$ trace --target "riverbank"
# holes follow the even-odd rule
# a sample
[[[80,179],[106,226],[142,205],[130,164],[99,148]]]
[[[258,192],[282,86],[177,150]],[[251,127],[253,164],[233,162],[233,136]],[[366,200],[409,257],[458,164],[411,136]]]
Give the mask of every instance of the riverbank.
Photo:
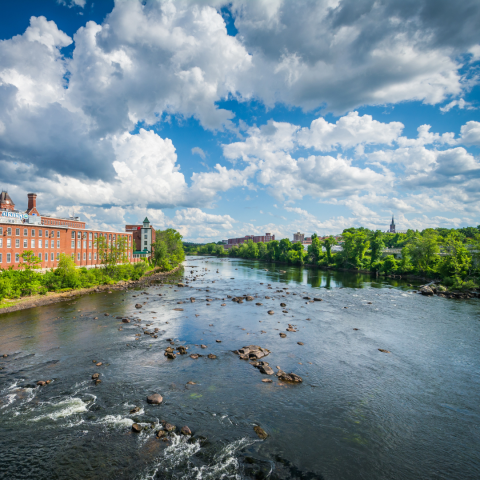
[[[105,285],[99,285],[91,287],[78,289],[74,289],[64,292],[49,292],[44,295],[38,295],[22,297],[17,299],[7,299],[0,302],[0,315],[2,314],[58,303],[64,301],[71,300],[72,298],[92,293],[106,292],[110,293],[115,290],[122,290],[132,288],[148,286],[164,277],[174,274],[183,268],[183,264],[180,264],[172,270],[167,272],[161,272],[156,269],[151,270],[138,280],[134,280],[120,281],[115,284]]]

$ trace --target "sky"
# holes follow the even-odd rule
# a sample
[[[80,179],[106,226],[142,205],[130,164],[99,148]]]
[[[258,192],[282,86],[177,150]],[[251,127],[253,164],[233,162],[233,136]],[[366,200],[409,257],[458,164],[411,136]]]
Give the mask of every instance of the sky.
[[[207,242],[248,235],[276,234],[277,238],[292,237],[294,232],[336,234],[351,226],[387,230],[393,214],[398,230],[480,225],[480,5],[478,0],[408,0],[390,1],[368,0],[175,0],[20,0],[0,5],[0,187],[7,190],[20,211],[26,209],[28,191],[37,193],[37,208],[44,214],[82,217],[90,228],[123,230],[125,224],[140,223],[146,215],[156,229],[177,228],[187,241]]]

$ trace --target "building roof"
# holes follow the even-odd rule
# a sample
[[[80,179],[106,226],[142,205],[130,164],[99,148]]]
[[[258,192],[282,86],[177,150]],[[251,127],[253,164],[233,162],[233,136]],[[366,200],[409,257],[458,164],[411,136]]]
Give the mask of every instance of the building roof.
[[[14,205],[13,201],[12,201],[10,196],[9,196],[8,192],[4,191],[3,190],[0,194],[0,203],[7,203],[7,202],[13,205]]]
[[[142,222],[145,223],[150,223],[148,219],[148,217],[145,217],[144,221]]]

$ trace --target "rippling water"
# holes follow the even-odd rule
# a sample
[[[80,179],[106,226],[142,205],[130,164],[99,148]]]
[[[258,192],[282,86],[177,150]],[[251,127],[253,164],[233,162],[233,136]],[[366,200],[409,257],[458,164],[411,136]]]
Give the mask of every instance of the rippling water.
[[[185,278],[194,270],[198,278],[185,288],[158,284],[146,290],[93,294],[69,302],[0,316],[0,356],[0,385],[0,478],[5,479],[343,479],[480,479],[480,354],[480,302],[476,299],[459,301],[418,295],[404,282],[347,273],[333,273],[238,260],[188,257]],[[262,383],[266,376],[231,352],[236,349],[253,343],[272,350],[266,361],[303,377],[302,384],[286,384],[271,376],[273,383]],[[175,435],[168,444],[155,438],[155,428],[132,434],[131,425],[156,426],[164,419],[180,428],[188,424],[194,435],[191,440]],[[191,359],[187,354],[168,361],[163,353],[171,337],[177,345],[186,345],[189,353],[216,354],[217,359]],[[117,316],[137,316],[159,330],[156,340],[131,323],[123,325]],[[162,406],[147,405],[146,396],[157,391],[165,398]],[[226,297],[246,294],[258,297],[239,305]],[[260,441],[252,427],[259,424],[270,436]],[[99,371],[102,382],[96,386],[90,376]],[[37,388],[36,381],[52,379],[52,384]],[[323,298],[322,302],[310,303],[304,296]],[[289,323],[297,326],[297,333],[286,332]],[[141,407],[135,415],[129,413],[134,406]],[[134,306],[138,303],[147,302],[139,311]]]

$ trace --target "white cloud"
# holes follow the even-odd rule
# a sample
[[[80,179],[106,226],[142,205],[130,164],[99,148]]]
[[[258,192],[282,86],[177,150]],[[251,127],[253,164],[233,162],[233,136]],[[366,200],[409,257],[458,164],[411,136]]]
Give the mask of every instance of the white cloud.
[[[313,121],[309,128],[302,128],[298,133],[298,141],[299,145],[309,148],[314,148],[319,151],[331,151],[338,147],[345,149],[370,144],[385,144],[390,145],[398,139],[404,127],[400,122],[383,123],[373,120],[372,116],[368,115],[359,116],[357,112],[351,112],[340,118],[335,124],[329,123],[323,118],[319,118]]]
[[[474,121],[470,121],[461,127],[461,143],[468,145],[473,145],[480,146],[480,122]]]
[[[191,149],[192,154],[196,154],[200,156],[203,160],[204,159],[206,158],[205,152],[199,147],[195,147]]]
[[[449,111],[454,107],[458,107],[459,109],[463,109],[472,110],[476,108],[474,107],[473,107],[471,103],[467,102],[462,98],[458,99],[460,100],[453,100],[443,107],[439,108],[441,109],[439,110],[445,113]]]
[[[86,3],[86,0],[57,0],[57,2],[58,4],[66,6],[70,8],[77,6],[83,9]]]

